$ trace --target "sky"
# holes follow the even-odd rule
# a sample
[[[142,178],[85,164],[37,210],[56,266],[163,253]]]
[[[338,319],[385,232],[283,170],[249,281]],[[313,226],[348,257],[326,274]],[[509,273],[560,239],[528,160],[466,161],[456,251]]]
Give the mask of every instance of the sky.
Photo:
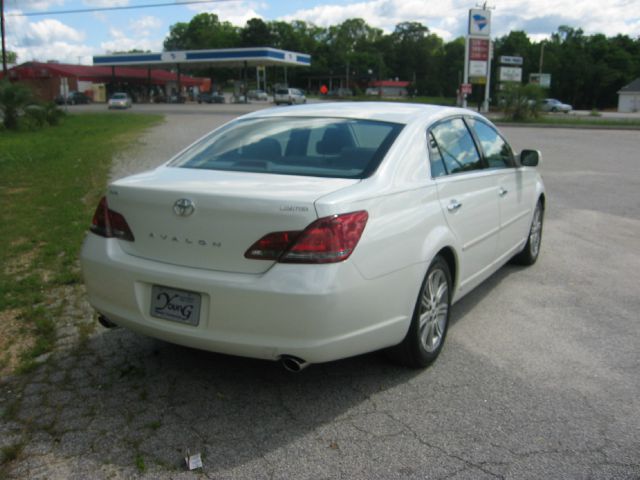
[[[221,0],[201,4],[175,5],[177,0],[5,0],[5,21],[7,49],[18,53],[18,63],[34,60],[42,61],[55,60],[66,63],[91,64],[93,55],[136,49],[161,51],[163,41],[172,25],[178,22],[187,22],[196,14],[202,12],[216,13],[220,19],[242,27],[251,18],[258,17],[264,20],[302,20],[321,26],[335,25],[349,18],[363,18],[370,25],[392,33],[396,24],[405,21],[419,21],[447,41],[465,34],[468,10],[476,6],[476,0]],[[636,38],[640,37],[640,0],[490,0],[486,5],[493,7],[491,31],[493,37],[499,37],[513,30],[524,30],[532,40],[538,41],[551,35],[561,24],[581,28],[588,34],[601,33],[611,37],[620,33]],[[136,6],[162,3],[170,6],[86,13],[56,14],[56,11],[118,6]],[[45,15],[29,16],[15,14],[44,11]]]

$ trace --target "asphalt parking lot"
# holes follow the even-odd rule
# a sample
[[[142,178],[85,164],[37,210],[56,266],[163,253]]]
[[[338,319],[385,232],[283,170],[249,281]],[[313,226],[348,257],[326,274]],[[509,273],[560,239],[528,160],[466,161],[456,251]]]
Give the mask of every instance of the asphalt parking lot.
[[[407,478],[466,479],[502,478],[639,479],[640,475],[640,199],[640,136],[637,131],[553,129],[507,127],[502,130],[516,149],[537,148],[543,151],[543,172],[548,194],[541,258],[530,269],[508,265],[454,306],[447,344],[435,365],[422,371],[396,367],[379,352],[309,368],[300,374],[289,374],[273,363],[225,356],[178,347],[120,330],[98,328],[82,342],[62,336],[59,350],[33,374],[0,382],[0,448],[24,442],[22,455],[0,472],[0,477],[53,479],[120,478],[278,478],[313,479],[327,478],[372,479]],[[170,106],[164,124],[149,132],[114,161],[112,179],[153,166],[216,125],[254,107],[242,105]],[[59,321],[67,327],[91,323],[91,310],[80,296]],[[203,469],[196,473],[185,472],[183,457],[186,451],[202,453]]]

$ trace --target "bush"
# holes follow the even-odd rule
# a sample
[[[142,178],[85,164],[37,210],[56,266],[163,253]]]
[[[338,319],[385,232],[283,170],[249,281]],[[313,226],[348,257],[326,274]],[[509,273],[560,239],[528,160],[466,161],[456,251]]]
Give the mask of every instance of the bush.
[[[41,104],[36,101],[28,88],[20,84],[13,84],[3,80],[0,84],[0,110],[4,127],[9,130],[16,130],[20,125],[30,130],[34,130],[49,125],[57,125],[65,114],[59,107],[52,102]]]
[[[20,121],[21,125],[25,127],[30,130],[35,130],[43,127],[48,123],[46,117],[46,113],[43,107],[39,105],[30,105],[25,107],[23,116]]]
[[[538,117],[540,104],[545,92],[537,85],[530,84],[524,85],[517,83],[507,83],[500,96],[500,102],[506,117],[516,121],[524,121],[529,119]]]
[[[0,82],[0,111],[3,116],[3,123],[6,129],[13,130],[17,129],[19,116],[24,112],[25,107],[33,103],[33,96],[31,91],[24,85],[4,80]]]
[[[59,124],[61,120],[66,114],[63,110],[58,107],[54,102],[48,102],[43,105],[46,117],[46,120],[49,125],[54,126]]]

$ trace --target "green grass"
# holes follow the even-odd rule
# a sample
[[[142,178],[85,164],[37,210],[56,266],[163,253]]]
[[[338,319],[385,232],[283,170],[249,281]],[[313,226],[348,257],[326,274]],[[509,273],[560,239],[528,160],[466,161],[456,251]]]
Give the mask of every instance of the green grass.
[[[586,117],[580,117],[573,115],[557,116],[543,115],[536,118],[525,121],[516,121],[506,118],[502,118],[496,119],[496,122],[506,124],[522,124],[568,126],[594,126],[617,127],[640,127],[640,120],[634,119],[615,119],[590,116]]]
[[[388,98],[369,95],[361,95],[349,97],[320,97],[316,95],[308,95],[308,97],[315,98],[320,98],[328,100],[353,101],[360,101],[375,102],[379,101],[384,102],[409,103],[415,103],[439,105],[450,106],[456,106],[456,97],[428,97],[424,96],[396,98]]]
[[[137,453],[135,459],[135,464],[137,469],[140,473],[144,473],[146,470],[146,464],[145,464],[143,456],[139,453]]]
[[[18,458],[21,452],[24,447],[24,443],[18,443],[10,445],[1,448],[0,450],[1,456],[0,461],[0,465],[8,463]]]
[[[82,241],[100,196],[105,188],[112,157],[145,129],[159,122],[160,116],[116,114],[87,114],[67,116],[61,125],[36,131],[0,132],[0,242],[2,246],[0,257],[3,267],[0,273],[0,310],[17,309],[25,331],[35,334],[35,343],[23,360],[23,366],[28,370],[30,360],[52,349],[55,338],[55,309],[42,306],[47,291],[56,287],[80,282],[80,274],[77,261]]]

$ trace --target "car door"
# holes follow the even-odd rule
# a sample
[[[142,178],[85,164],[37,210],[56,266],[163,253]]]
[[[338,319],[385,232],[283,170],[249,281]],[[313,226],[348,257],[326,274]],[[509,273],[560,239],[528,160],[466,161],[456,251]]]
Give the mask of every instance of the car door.
[[[500,231],[498,238],[498,255],[499,259],[510,257],[519,250],[528,232],[531,216],[531,200],[534,194],[535,186],[534,178],[523,169],[518,168],[511,148],[504,138],[489,124],[479,119],[470,118],[466,121],[475,134],[483,154],[487,168],[494,172],[499,205]]]
[[[495,179],[491,172],[487,172],[473,138],[465,123],[461,117],[443,120],[430,128],[428,140],[432,175],[435,181],[442,210],[448,225],[456,237],[459,245],[459,262],[460,280],[459,287],[461,292],[472,288],[484,278],[484,274],[488,272],[496,258],[499,226],[498,198],[496,194]]]

